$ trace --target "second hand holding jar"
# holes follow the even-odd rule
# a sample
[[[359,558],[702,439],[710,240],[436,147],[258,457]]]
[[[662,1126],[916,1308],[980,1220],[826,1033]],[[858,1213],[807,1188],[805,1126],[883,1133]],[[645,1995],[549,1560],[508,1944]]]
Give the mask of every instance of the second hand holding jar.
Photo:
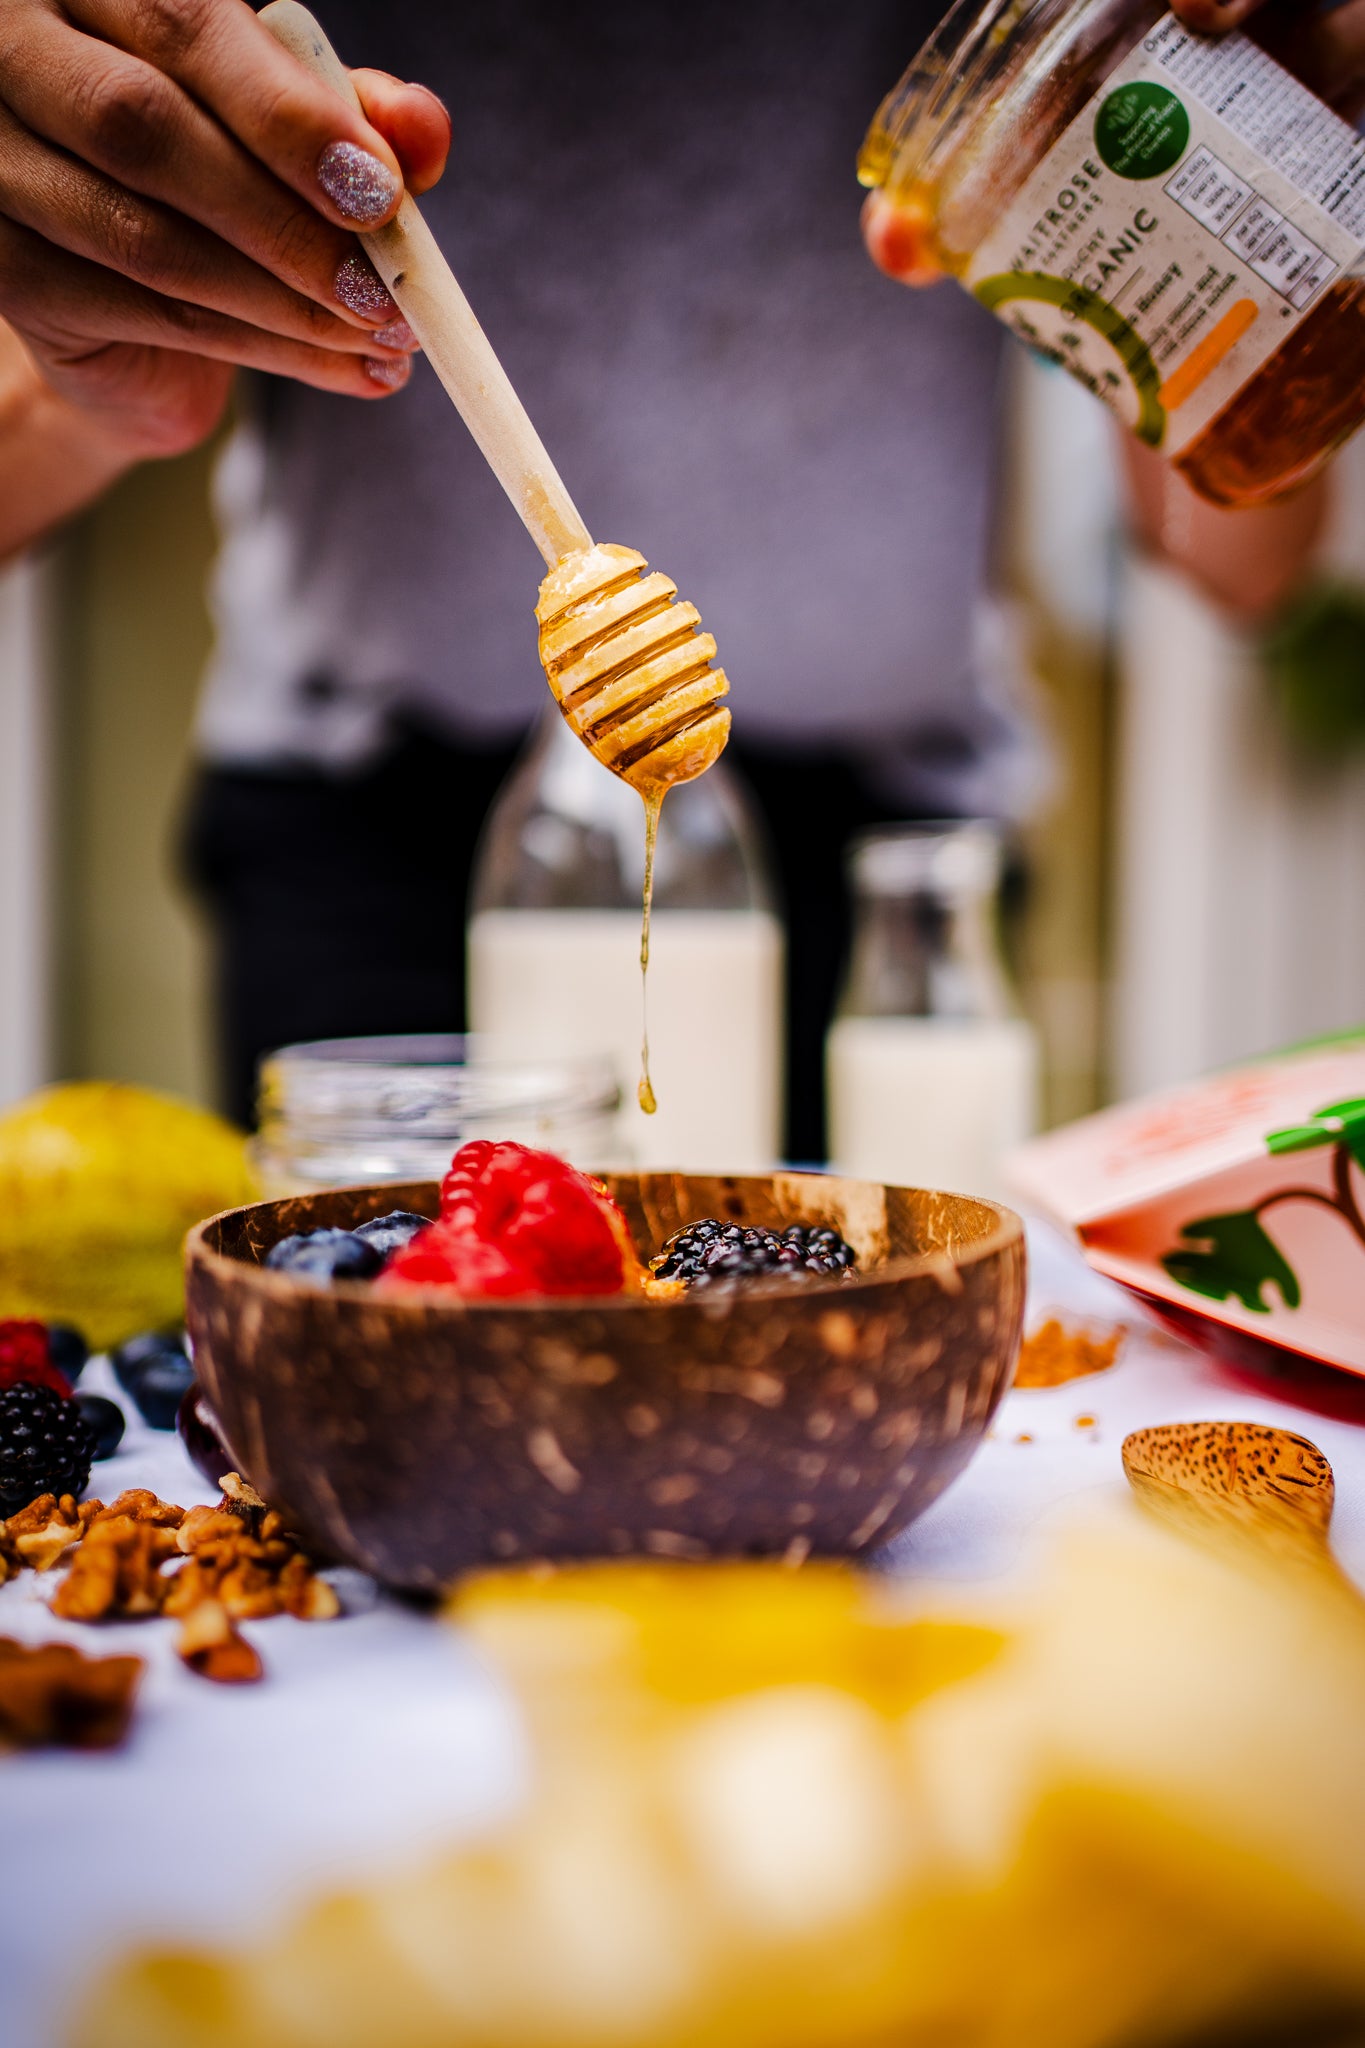
[[[835,1170],[855,1177],[981,1195],[997,1191],[1002,1157],[1036,1129],[1039,1063],[1033,1028],[1017,1014],[996,934],[995,904],[1000,874],[1000,843],[988,823],[948,823],[875,831],[856,843],[849,859],[857,913],[848,981],[826,1048],[832,1163]]]
[[[1155,0],[959,0],[881,109],[864,144],[858,174],[895,208],[900,271],[951,273],[1031,347],[1066,368],[1113,408],[1140,440],[1163,451],[1202,496],[1233,508],[1268,501],[1306,482],[1365,417],[1365,140],[1246,35],[1199,36]]]

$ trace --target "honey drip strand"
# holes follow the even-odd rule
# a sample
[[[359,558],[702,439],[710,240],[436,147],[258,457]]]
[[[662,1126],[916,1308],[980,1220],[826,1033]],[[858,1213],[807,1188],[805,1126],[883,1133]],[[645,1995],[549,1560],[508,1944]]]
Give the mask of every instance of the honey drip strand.
[[[658,829],[664,790],[658,789],[643,795],[646,822],[645,863],[640,959],[641,973],[642,1019],[641,1074],[637,1089],[637,1099],[640,1109],[648,1116],[657,1112],[657,1101],[651,1081],[649,1067],[648,1011],[648,971],[650,951],[650,930]]]

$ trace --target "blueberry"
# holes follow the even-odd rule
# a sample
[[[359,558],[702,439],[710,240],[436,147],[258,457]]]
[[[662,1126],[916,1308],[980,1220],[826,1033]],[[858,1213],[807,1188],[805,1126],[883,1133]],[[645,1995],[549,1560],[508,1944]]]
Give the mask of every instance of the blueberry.
[[[165,1330],[140,1333],[111,1352],[111,1363],[119,1386],[136,1400],[138,1386],[147,1370],[155,1364],[168,1362],[173,1366],[183,1366],[188,1374],[189,1362],[184,1331]]]
[[[365,1279],[378,1272],[383,1264],[383,1256],[373,1244],[357,1234],[335,1229],[323,1229],[287,1237],[273,1246],[267,1255],[265,1265],[270,1269],[316,1280]]]
[[[52,1363],[73,1387],[77,1381],[89,1356],[89,1348],[81,1332],[73,1326],[60,1323],[49,1323],[46,1328],[49,1354]]]
[[[431,1219],[411,1212],[396,1210],[359,1225],[353,1235],[370,1245],[386,1260],[409,1243],[414,1236],[429,1226]]]
[[[173,1354],[169,1352],[148,1362],[128,1390],[147,1425],[157,1430],[170,1430],[175,1427],[177,1411],[184,1395],[194,1381],[193,1364],[183,1352]]]
[[[112,1456],[122,1440],[125,1429],[125,1420],[122,1410],[111,1400],[93,1393],[79,1392],[74,1397],[83,1419],[95,1438],[94,1459],[101,1460]]]

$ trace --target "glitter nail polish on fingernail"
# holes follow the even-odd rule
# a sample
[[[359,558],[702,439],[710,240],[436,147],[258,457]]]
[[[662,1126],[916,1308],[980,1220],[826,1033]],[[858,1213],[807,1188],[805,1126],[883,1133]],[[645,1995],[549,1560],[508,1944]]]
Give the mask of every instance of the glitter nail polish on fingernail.
[[[362,317],[373,318],[397,315],[397,307],[376,271],[362,252],[356,250],[345,258],[335,275],[334,288],[337,299],[352,312]]]
[[[389,211],[400,190],[399,178],[379,159],[352,142],[339,141],[328,144],[320,154],[317,165],[317,177],[322,189],[346,218],[364,225],[375,223]]]
[[[385,346],[410,351],[418,349],[420,345],[415,334],[405,319],[399,318],[373,331],[371,339]]]
[[[398,389],[405,385],[411,375],[411,359],[407,357],[389,359],[367,358],[363,359],[365,372],[375,382],[390,389]]]

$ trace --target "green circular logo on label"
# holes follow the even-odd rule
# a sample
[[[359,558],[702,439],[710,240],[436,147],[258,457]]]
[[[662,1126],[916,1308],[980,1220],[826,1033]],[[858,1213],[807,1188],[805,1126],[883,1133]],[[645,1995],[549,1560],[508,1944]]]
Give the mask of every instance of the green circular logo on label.
[[[1160,374],[1145,342],[1124,316],[1097,293],[1064,279],[1041,273],[1010,273],[979,281],[973,289],[978,300],[1011,327],[1036,353],[1065,369],[1123,417],[1141,440],[1158,449],[1163,445],[1167,424]]]
[[[1104,163],[1118,176],[1135,181],[1155,178],[1174,168],[1184,154],[1190,139],[1190,118],[1182,103],[1167,87],[1139,81],[1116,90],[1105,99],[1096,118],[1096,144]]]

